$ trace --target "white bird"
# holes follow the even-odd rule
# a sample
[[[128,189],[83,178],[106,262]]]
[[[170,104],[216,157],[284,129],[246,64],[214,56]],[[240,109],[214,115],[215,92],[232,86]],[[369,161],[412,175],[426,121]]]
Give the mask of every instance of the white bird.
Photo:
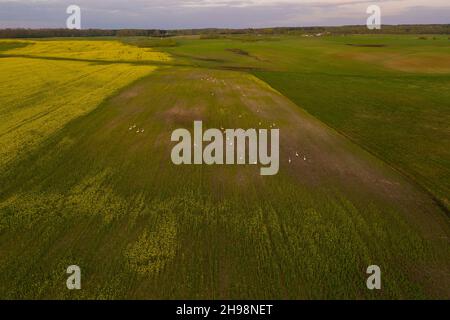
[[[307,160],[306,157],[305,155],[303,160],[306,161]]]
[[[299,155],[297,151],[296,153],[296,157],[299,157]]]
[[[293,162],[292,161],[290,157],[289,159],[289,163]]]

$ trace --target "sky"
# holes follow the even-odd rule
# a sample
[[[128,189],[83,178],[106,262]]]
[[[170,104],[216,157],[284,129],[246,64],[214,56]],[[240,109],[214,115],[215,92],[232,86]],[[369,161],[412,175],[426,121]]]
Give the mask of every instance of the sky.
[[[289,26],[324,26],[365,24],[368,16],[366,10],[369,5],[376,4],[381,8],[382,24],[450,24],[450,0],[0,0],[0,28],[65,28],[67,16],[66,9],[69,5],[77,5],[81,8],[83,29],[92,28],[112,29],[127,28],[160,29],[205,28],[211,27],[224,28],[233,28]]]

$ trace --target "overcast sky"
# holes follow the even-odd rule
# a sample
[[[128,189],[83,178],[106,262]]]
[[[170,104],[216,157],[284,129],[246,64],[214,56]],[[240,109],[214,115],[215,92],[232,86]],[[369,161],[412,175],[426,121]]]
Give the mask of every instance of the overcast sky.
[[[13,27],[39,28],[44,27],[64,27],[67,18],[66,9],[68,5],[75,4],[82,8],[82,28],[155,28],[164,29],[187,28],[222,27],[241,28],[246,27],[301,26],[364,24],[367,18],[366,9],[370,4],[378,4],[382,10],[382,23],[391,24],[450,23],[450,0],[288,0],[67,0],[0,0],[0,28]]]

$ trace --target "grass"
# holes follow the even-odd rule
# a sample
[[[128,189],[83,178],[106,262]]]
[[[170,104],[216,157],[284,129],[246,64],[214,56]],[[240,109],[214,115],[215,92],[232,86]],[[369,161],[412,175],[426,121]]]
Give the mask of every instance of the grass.
[[[176,56],[190,57],[193,63],[210,67],[239,69],[244,67],[276,89],[313,115],[410,177],[429,191],[447,211],[450,207],[448,196],[450,192],[450,133],[448,123],[450,123],[450,43],[446,36],[438,36],[424,40],[417,36],[341,36],[309,39],[290,37],[280,37],[277,42],[261,41],[254,43],[231,37],[217,40],[186,40],[177,47],[166,50]]]
[[[74,61],[51,60],[47,57],[75,57],[61,49],[59,42],[52,45],[44,41],[45,50],[33,53],[30,47],[6,51],[10,55],[33,54],[33,59],[7,57],[0,59],[9,77],[17,74],[17,81],[0,81],[0,85],[17,85],[1,92],[11,93],[0,98],[4,120],[12,127],[24,122],[29,131],[12,130],[1,138],[2,148],[21,138],[23,148],[0,167],[0,297],[26,299],[119,299],[177,299],[235,298],[248,299],[345,299],[448,298],[450,255],[448,249],[449,219],[430,197],[401,174],[365,150],[396,148],[386,143],[385,129],[397,145],[406,135],[401,127],[396,131],[387,123],[380,138],[377,130],[367,130],[379,104],[366,97],[372,88],[380,93],[398,78],[397,86],[390,89],[401,100],[391,101],[385,96],[383,101],[404,110],[401,96],[412,111],[420,108],[410,94],[424,94],[403,86],[402,77],[413,77],[380,64],[370,65],[347,58],[337,61],[335,56],[348,51],[393,49],[346,46],[350,39],[338,38],[316,39],[286,38],[264,42],[235,39],[177,39],[178,46],[161,48],[167,53],[152,53],[166,58],[155,67],[110,61],[108,65]],[[267,128],[275,122],[282,132],[280,175],[262,178],[256,166],[174,166],[170,160],[170,133],[178,127],[191,128],[193,120],[203,120],[206,127],[244,128],[255,127]],[[383,290],[367,291],[365,269],[372,264],[380,265],[383,272]],[[82,268],[82,291],[66,290],[66,267],[74,263]],[[412,75],[430,87],[447,85],[441,80],[446,74]],[[443,120],[448,114],[438,101],[448,101],[443,92],[430,107]],[[424,145],[434,152],[441,151],[433,141],[439,137],[428,133],[428,142],[416,139],[416,147]],[[395,38],[367,39],[363,37],[351,37],[352,42],[394,43]],[[415,38],[400,38],[400,52],[414,49]],[[409,144],[398,156],[406,161],[394,164],[408,172],[406,152],[416,152]],[[54,97],[61,107],[51,111],[49,120],[40,122],[35,114],[47,114]],[[443,39],[435,40],[436,52],[446,51]],[[113,85],[119,71],[132,75]],[[431,121],[430,109],[420,113],[427,124]],[[333,126],[365,148],[353,143],[328,126]],[[445,191],[446,184],[430,176],[431,181]],[[355,111],[368,115],[367,121],[354,116]],[[84,100],[79,92],[90,93],[93,99]],[[94,60],[97,50],[82,54]],[[134,125],[145,130],[142,134],[128,128]],[[45,88],[62,88],[48,95]],[[366,138],[358,140],[346,129]],[[97,59],[104,63],[106,53],[101,53]],[[26,141],[41,137],[30,146]],[[338,126],[347,119],[352,125]],[[307,160],[294,156],[299,151]],[[400,115],[396,121],[406,123]],[[103,89],[92,91],[93,85]],[[105,42],[92,44],[96,48]]]

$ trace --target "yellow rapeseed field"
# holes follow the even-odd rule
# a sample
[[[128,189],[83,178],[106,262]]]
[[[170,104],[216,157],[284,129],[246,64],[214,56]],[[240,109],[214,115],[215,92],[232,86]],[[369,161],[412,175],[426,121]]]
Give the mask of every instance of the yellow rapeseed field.
[[[81,60],[119,61],[146,61],[150,62],[163,61],[169,61],[170,57],[167,54],[155,51],[149,48],[140,48],[115,41],[88,40],[72,41],[63,40],[57,41],[31,41],[23,40],[22,42],[28,45],[26,47],[9,50],[6,54],[12,55],[36,57],[63,58]]]
[[[70,121],[92,110],[106,98],[119,89],[144,76],[155,70],[154,66],[148,65],[142,66],[122,63],[98,64],[82,61],[66,61],[17,57],[5,57],[0,60],[0,127],[0,170],[10,161],[31,150],[53,133],[62,128]],[[167,55],[138,48],[126,46],[114,41],[35,41],[31,46],[6,51],[8,55],[23,55],[83,58],[95,60],[126,60],[141,59],[157,61],[170,59]]]

